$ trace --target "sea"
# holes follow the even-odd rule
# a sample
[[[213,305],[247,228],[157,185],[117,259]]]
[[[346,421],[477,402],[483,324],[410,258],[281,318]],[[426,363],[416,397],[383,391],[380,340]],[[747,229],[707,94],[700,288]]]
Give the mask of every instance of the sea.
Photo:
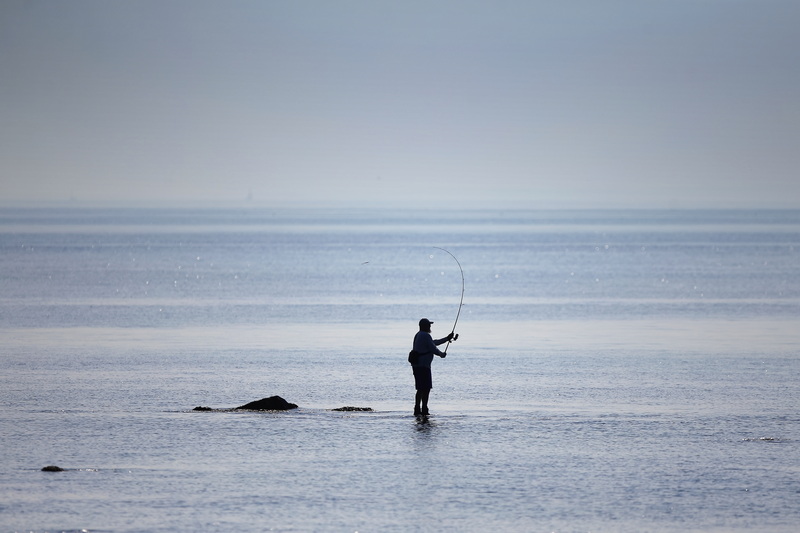
[[[486,532],[795,532],[800,523],[800,210],[511,210],[271,209],[246,206],[214,209],[0,208],[0,532]],[[432,319],[434,339],[455,331],[459,336],[434,363],[429,418],[413,416],[414,384],[407,356],[422,317]],[[287,411],[240,411],[237,406],[275,394],[300,407]],[[342,407],[371,408],[367,411],[336,411]]]

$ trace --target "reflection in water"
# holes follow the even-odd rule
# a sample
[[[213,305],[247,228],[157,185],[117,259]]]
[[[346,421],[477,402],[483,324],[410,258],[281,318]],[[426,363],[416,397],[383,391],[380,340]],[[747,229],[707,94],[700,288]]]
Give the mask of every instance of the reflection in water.
[[[416,416],[414,426],[414,436],[416,441],[421,442],[434,442],[432,438],[438,428],[438,424],[432,418],[425,416]]]

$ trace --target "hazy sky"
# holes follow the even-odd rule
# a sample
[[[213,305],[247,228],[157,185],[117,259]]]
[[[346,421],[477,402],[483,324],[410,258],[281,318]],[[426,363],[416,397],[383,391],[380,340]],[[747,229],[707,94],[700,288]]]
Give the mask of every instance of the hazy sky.
[[[353,1],[203,1],[67,1],[1,0],[0,5],[0,203],[68,201],[115,204],[240,203],[251,193],[254,204],[281,205],[496,207],[738,207],[800,207],[800,1],[747,0]]]

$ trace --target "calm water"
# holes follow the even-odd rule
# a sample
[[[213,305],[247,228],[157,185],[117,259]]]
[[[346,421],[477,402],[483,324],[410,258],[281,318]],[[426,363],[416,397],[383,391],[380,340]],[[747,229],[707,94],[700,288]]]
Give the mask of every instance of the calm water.
[[[266,210],[4,210],[0,213],[0,531],[609,531],[795,531],[800,523],[800,361],[800,211],[359,212]],[[435,246],[453,251],[464,268],[466,292],[458,329],[461,337],[435,365],[430,420],[413,418],[413,378],[405,359],[420,316],[435,320],[434,335],[449,333],[458,308],[462,278],[455,262]],[[229,408],[276,393],[301,407],[287,413],[193,412],[195,405]],[[374,413],[343,413],[330,410],[345,405],[373,407]],[[39,471],[51,463],[69,469],[58,474]]]

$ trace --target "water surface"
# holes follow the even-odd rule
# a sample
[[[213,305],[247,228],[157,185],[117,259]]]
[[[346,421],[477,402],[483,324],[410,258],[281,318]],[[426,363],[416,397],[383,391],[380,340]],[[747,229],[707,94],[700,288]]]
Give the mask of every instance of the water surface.
[[[800,301],[800,213],[793,211],[624,211],[411,213],[268,210],[7,210],[0,211],[0,447],[0,529],[11,531],[488,531],[794,531],[800,520],[800,420],[797,390]],[[466,293],[458,329],[461,337],[434,366],[433,416],[423,421],[411,416],[414,383],[405,359],[420,316],[435,320],[434,334],[448,334],[458,307],[462,279],[456,263],[435,246],[452,250],[464,267]],[[195,405],[229,408],[275,393],[301,406],[286,413],[194,412]],[[330,410],[345,405],[373,407],[374,413],[344,413]],[[58,474],[39,471],[49,463],[69,469]]]

